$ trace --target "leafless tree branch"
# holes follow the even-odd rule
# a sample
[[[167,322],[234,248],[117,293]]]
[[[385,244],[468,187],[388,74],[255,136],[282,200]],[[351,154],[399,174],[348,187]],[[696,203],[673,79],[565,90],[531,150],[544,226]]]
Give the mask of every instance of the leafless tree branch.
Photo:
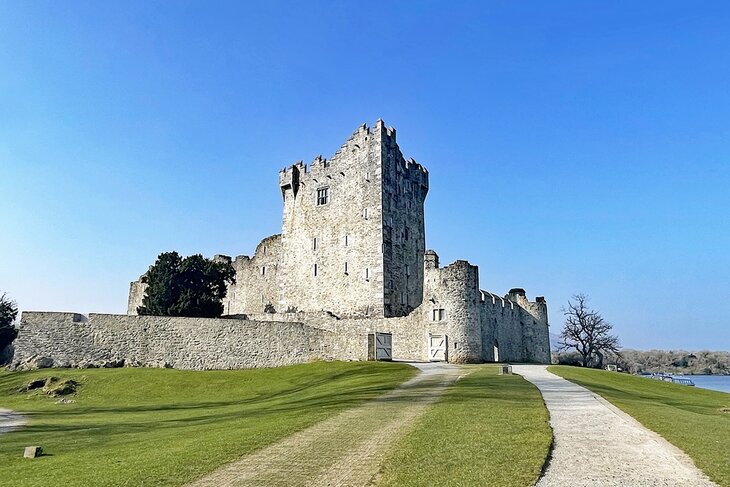
[[[575,349],[581,357],[583,366],[588,367],[596,357],[601,363],[605,352],[610,352],[618,355],[620,347],[618,337],[610,333],[613,326],[608,322],[596,311],[590,308],[588,304],[589,298],[584,294],[576,294],[562,310],[565,317],[565,324],[560,336],[559,349],[564,350]]]

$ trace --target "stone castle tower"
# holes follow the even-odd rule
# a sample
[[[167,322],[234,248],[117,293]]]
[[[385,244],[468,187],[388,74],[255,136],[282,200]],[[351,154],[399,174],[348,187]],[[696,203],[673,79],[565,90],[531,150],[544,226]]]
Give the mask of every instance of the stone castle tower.
[[[425,249],[424,202],[428,189],[428,172],[413,160],[405,160],[396,142],[396,132],[379,120],[371,131],[363,124],[329,160],[319,157],[308,167],[300,162],[282,171],[279,177],[284,206],[279,273],[280,289],[279,308],[301,311],[328,311],[340,316],[352,315],[389,317],[406,315],[421,303],[423,286],[423,260]]]
[[[362,124],[329,160],[319,156],[308,166],[300,161],[280,171],[279,184],[283,200],[282,233],[266,238],[259,244],[253,257],[238,256],[233,263],[237,273],[237,283],[230,288],[224,303],[226,314],[252,314],[264,312],[327,312],[339,317],[385,317],[404,316],[421,304],[423,293],[423,262],[425,249],[424,202],[429,186],[428,172],[413,160],[404,158],[396,142],[396,131],[378,120],[372,129]],[[144,294],[144,285],[137,281],[132,284],[128,313],[134,314]]]

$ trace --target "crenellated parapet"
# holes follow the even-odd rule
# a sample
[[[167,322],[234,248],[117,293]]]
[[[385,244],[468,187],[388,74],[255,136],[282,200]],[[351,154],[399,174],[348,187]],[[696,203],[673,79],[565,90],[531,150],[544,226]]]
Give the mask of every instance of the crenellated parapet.
[[[325,158],[321,155],[316,156],[308,166],[301,160],[279,171],[279,182],[284,198],[287,191],[291,191],[292,195],[296,197],[302,187],[328,184],[328,182],[347,177],[356,177],[351,173],[353,156],[360,157],[367,154],[379,134],[374,133],[367,125],[363,124],[355,131],[330,159]]]
[[[357,177],[361,175],[349,175],[352,165],[353,155],[357,158],[383,156],[403,178],[408,184],[406,191],[411,190],[411,186],[416,186],[421,189],[420,193],[424,199],[429,187],[428,171],[424,166],[416,162],[413,158],[405,159],[396,141],[396,129],[387,126],[380,118],[372,129],[365,124],[361,125],[329,159],[319,155],[314,158],[310,164],[306,164],[301,160],[279,171],[279,185],[284,196],[288,190],[296,197],[301,187],[326,184],[339,178]],[[371,173],[366,167],[365,180],[370,179]]]

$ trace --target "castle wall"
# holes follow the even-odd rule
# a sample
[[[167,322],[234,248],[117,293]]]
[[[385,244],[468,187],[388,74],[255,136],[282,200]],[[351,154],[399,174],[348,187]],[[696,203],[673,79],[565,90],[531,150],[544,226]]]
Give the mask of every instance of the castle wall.
[[[232,263],[236,273],[236,283],[228,286],[227,297],[223,300],[224,314],[229,315],[242,314],[248,312],[262,312],[269,311],[274,312],[285,311],[280,309],[281,293],[279,282],[279,268],[281,257],[281,235],[273,235],[261,241],[257,247],[253,257],[237,256]],[[218,258],[226,258],[224,255]]]
[[[380,188],[382,183],[381,139],[385,128],[381,121],[372,131],[363,124],[329,160],[318,157],[309,167],[300,163],[280,172],[280,185],[284,202],[282,236],[282,256],[279,275],[282,292],[281,308],[315,312],[325,310],[344,316],[383,315],[382,205]],[[318,190],[327,191],[326,202],[318,205]]]
[[[480,310],[482,324],[483,360],[488,362],[495,361],[494,348],[498,347],[498,361],[550,363],[549,334],[547,316],[547,306],[543,298],[537,298],[535,302],[529,302],[523,290],[512,290],[507,296],[501,297],[485,291],[481,291]]]
[[[391,333],[393,337],[393,357],[399,360],[409,360],[424,361],[428,360],[428,334],[447,334],[446,322],[434,322],[426,318],[431,310],[422,305],[407,316],[386,318],[382,317],[339,319],[329,313],[310,313],[258,314],[246,315],[250,319],[260,321],[270,321],[299,322],[309,326],[330,332],[336,337],[331,348],[334,356],[341,360],[367,360],[367,335],[373,333]]]
[[[523,341],[525,361],[543,363],[550,363],[551,353],[549,338],[549,328],[547,306],[544,298],[538,297],[535,302],[525,302],[520,304],[526,312],[524,329],[523,334]]]
[[[421,304],[423,293],[423,262],[425,247],[424,203],[429,187],[428,171],[413,160],[405,160],[397,144],[395,129],[387,129],[382,139],[383,182],[382,187],[383,233],[382,239],[384,270],[384,316],[405,316]]]
[[[107,366],[122,361],[127,365],[170,367],[184,369],[229,369],[279,366],[305,362],[317,359],[332,359],[334,351],[339,354],[337,346],[339,339],[329,332],[297,323],[265,322],[231,319],[187,318],[96,314],[85,316],[72,313],[24,312],[15,346],[14,364],[21,363],[35,356],[51,357],[57,367]]]
[[[483,361],[511,361],[520,362],[525,361],[523,357],[523,338],[522,311],[518,305],[508,299],[489,293],[485,293],[485,299],[481,303],[482,330],[483,344]],[[494,355],[495,345],[498,350],[498,357]]]
[[[168,366],[184,369],[218,369],[277,366],[317,359],[367,360],[369,333],[391,333],[393,338],[393,358],[423,361],[429,359],[429,334],[447,335],[447,360],[457,363],[495,361],[494,345],[498,345],[500,362],[530,362],[549,363],[550,359],[546,303],[540,297],[534,302],[528,301],[524,293],[511,292],[505,297],[478,290],[478,268],[465,261],[458,261],[444,268],[438,268],[438,257],[431,252],[426,254],[424,269],[424,302],[408,315],[400,317],[340,318],[330,312],[310,312],[294,311],[282,313],[259,312],[246,315],[244,319],[214,319],[90,314],[88,318],[74,313],[23,313],[19,337],[15,342],[15,365],[38,355],[52,358],[56,366],[78,366],[116,364],[123,360],[127,365]]]

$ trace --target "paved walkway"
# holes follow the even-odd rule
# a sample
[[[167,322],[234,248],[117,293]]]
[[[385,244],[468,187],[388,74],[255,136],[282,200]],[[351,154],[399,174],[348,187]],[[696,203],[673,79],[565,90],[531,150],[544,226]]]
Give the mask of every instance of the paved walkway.
[[[545,474],[537,483],[537,487],[640,487],[647,486],[717,487],[693,463],[687,455],[596,394],[547,371],[546,366],[521,365],[512,367],[514,371],[536,385],[542,394],[550,414],[550,421],[554,434],[554,447],[551,460]]]
[[[231,463],[189,485],[197,487],[262,486],[366,486],[374,479],[390,446],[405,433],[424,412],[427,406],[438,398],[446,386],[465,373],[458,366],[435,363],[413,363],[422,373],[380,398],[346,411]]]
[[[6,409],[0,409],[0,434],[8,432],[17,429],[25,424],[25,418],[18,414]]]

